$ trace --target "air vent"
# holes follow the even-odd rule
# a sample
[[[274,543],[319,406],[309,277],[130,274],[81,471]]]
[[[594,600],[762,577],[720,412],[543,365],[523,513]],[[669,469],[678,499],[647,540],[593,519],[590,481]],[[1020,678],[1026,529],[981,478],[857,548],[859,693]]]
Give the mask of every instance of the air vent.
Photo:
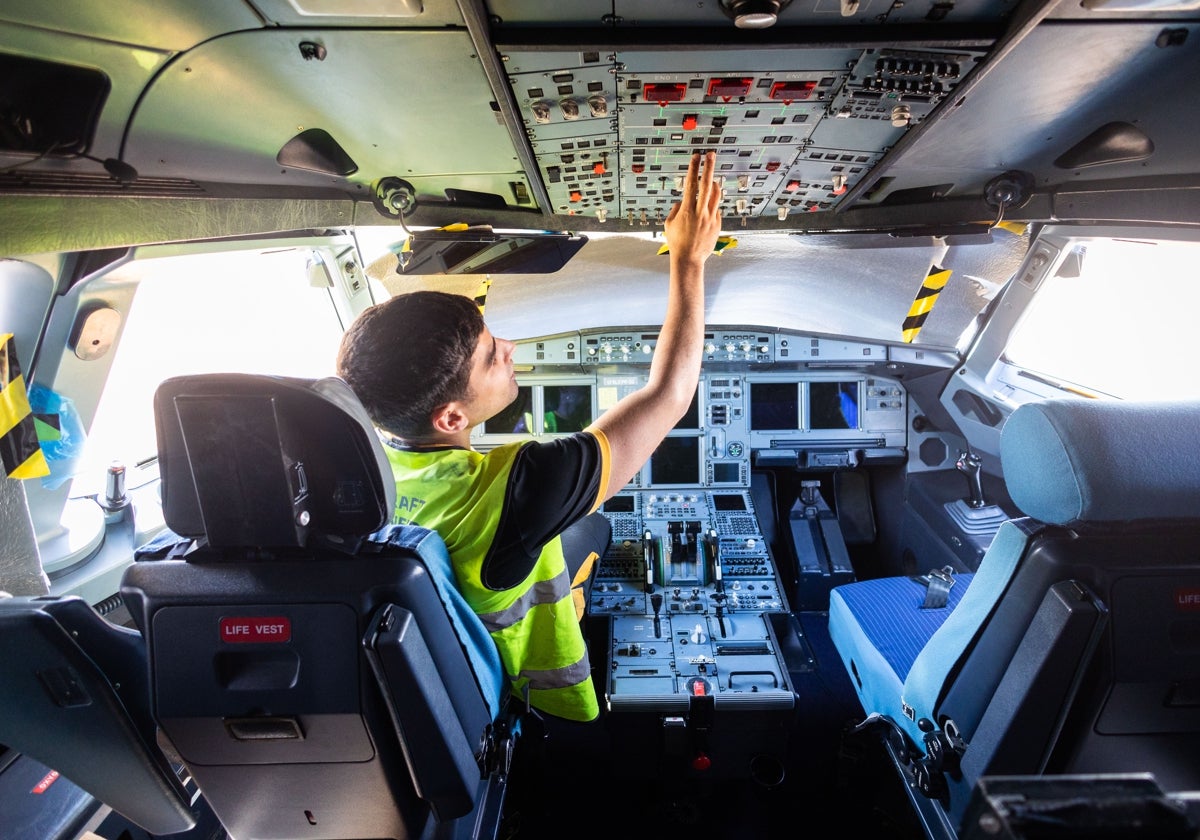
[[[92,194],[99,195],[118,194],[128,196],[182,196],[204,194],[206,190],[190,180],[139,176],[134,183],[120,183],[106,173],[36,172],[18,169],[0,174],[0,194]]]

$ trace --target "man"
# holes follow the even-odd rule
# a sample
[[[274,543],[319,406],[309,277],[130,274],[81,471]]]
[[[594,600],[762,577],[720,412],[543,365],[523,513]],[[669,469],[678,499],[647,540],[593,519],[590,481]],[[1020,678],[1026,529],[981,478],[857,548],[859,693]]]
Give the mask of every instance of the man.
[[[583,605],[571,589],[589,577],[595,558],[564,557],[562,534],[574,523],[596,522],[587,518],[631,479],[690,405],[698,384],[704,329],[704,264],[719,235],[721,190],[713,177],[715,154],[692,155],[681,195],[664,222],[664,234],[670,249],[670,283],[667,310],[646,385],[617,403],[583,431],[545,442],[519,441],[480,454],[470,448],[470,430],[510,405],[519,393],[512,362],[514,343],[492,336],[470,298],[428,291],[402,295],[366,310],[348,329],[338,355],[338,373],[351,387],[385,435],[397,485],[396,522],[409,522],[438,531],[448,547],[460,589],[496,642],[515,695],[541,711],[570,720],[591,721],[599,712],[585,641],[578,623]]]

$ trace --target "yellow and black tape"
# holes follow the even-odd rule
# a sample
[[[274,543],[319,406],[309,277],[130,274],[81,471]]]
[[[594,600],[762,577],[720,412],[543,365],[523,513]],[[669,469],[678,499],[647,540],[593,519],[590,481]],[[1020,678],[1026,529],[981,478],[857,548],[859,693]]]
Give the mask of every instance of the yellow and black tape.
[[[726,250],[737,247],[737,239],[731,236],[719,236],[714,245],[713,253],[719,254]],[[669,243],[665,243],[657,250],[657,255],[664,255],[669,254]]]
[[[481,314],[484,314],[486,302],[486,298],[492,282],[490,278],[485,277],[481,282],[474,296],[474,301],[478,307]]]
[[[914,341],[927,319],[929,314],[936,302],[941,291],[951,276],[951,272],[932,264],[921,287],[916,296],[902,325],[902,340],[907,343]]]
[[[21,369],[16,354],[15,340],[12,333],[0,334],[0,454],[6,473],[10,478],[25,479],[49,475],[50,470],[38,440],[36,424],[29,401]]]

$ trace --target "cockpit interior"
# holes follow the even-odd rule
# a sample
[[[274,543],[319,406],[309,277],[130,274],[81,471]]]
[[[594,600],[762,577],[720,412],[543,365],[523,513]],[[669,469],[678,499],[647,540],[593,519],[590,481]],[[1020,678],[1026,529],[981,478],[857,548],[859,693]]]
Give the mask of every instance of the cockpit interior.
[[[1200,394],[1191,360],[1200,234],[1200,2],[1196,0],[244,0],[63,0],[44,4],[0,0],[0,680],[0,836],[43,840],[325,840],[558,837],[570,831],[662,837],[832,832],[905,840],[1200,836]],[[601,717],[582,725],[512,704],[492,641],[462,598],[438,533],[404,525],[381,440],[334,366],[340,336],[367,308],[411,291],[437,289],[472,298],[493,335],[513,341],[517,399],[471,431],[475,451],[578,434],[647,383],[667,309],[670,244],[663,232],[695,152],[713,153],[723,227],[705,269],[703,361],[691,405],[629,482],[598,508],[612,531],[586,596],[584,628]]]

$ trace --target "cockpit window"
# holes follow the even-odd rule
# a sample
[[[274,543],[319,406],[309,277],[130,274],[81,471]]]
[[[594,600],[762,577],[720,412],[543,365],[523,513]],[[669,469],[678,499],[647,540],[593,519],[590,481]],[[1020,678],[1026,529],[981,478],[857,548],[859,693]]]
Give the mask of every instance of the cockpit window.
[[[1195,316],[1191,310],[1197,287],[1194,267],[1200,259],[1200,243],[1111,239],[1080,240],[1055,273],[1042,284],[1009,341],[1005,360],[1023,369],[1091,393],[1131,400],[1176,399],[1200,397],[1200,383],[1188,369],[1192,363],[1176,350],[1178,337],[1195,330]]]
[[[282,250],[200,254],[137,260],[116,270],[119,279],[136,281],[138,286],[77,476],[80,480],[103,479],[105,467],[115,458],[131,467],[157,453],[151,399],[159,383],[170,376],[202,372],[249,372],[308,377],[332,375],[341,326],[327,288],[311,285],[307,269],[313,253],[308,247]]]

